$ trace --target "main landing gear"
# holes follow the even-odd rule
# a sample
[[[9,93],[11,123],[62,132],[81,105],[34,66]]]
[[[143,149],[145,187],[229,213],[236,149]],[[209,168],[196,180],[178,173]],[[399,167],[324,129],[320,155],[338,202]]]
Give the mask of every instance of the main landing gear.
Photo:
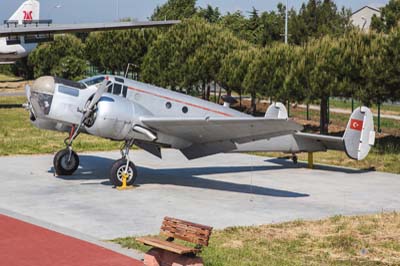
[[[116,187],[119,187],[123,185],[125,178],[126,182],[126,185],[129,186],[133,185],[136,179],[137,175],[137,171],[134,163],[130,160],[129,155],[129,151],[133,144],[134,144],[134,140],[127,140],[121,148],[121,152],[122,158],[114,162],[111,168],[110,175],[110,183]],[[54,157],[53,162],[55,173],[60,176],[69,176],[73,174],[79,167],[79,157],[75,151],[73,151],[72,146],[73,142],[79,134],[79,129],[75,131],[75,125],[71,129],[70,135],[65,141],[66,148],[57,152]]]
[[[123,185],[124,177],[126,180],[126,185],[129,186],[133,185],[137,177],[137,171],[134,163],[130,160],[129,155],[129,151],[132,146],[134,142],[133,140],[127,140],[121,149],[122,158],[116,161],[112,166],[110,173],[110,181],[114,186],[119,187]]]
[[[295,165],[299,164],[298,163],[298,157],[295,153],[293,154],[292,155],[292,160]]]

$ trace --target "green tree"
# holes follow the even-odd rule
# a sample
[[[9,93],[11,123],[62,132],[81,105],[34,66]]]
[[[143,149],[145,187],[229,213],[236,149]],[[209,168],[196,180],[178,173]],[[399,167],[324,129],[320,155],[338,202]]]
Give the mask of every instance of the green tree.
[[[386,44],[385,47],[385,65],[388,72],[388,76],[386,80],[389,97],[387,98],[393,101],[399,101],[400,99],[400,39],[400,27],[396,27],[396,28],[392,30],[387,39],[381,35],[380,36]]]
[[[110,71],[115,74],[118,71],[124,71],[129,63],[136,65],[135,71],[140,75],[140,67],[142,63],[144,55],[146,54],[149,46],[156,36],[156,30],[151,30],[148,29],[144,30],[133,30],[119,31],[99,32],[91,33],[86,41],[86,55],[91,64],[97,67],[101,71]]]
[[[213,81],[219,82],[217,76],[222,61],[225,56],[239,45],[240,41],[229,32],[218,25],[207,23],[204,19],[195,18],[186,21],[172,28],[167,32],[161,34],[153,44],[146,55],[144,61],[142,79],[147,82],[170,88],[190,91],[194,89],[200,88],[204,98],[208,98],[209,94],[209,90],[208,85]]]
[[[292,96],[293,89],[288,79],[297,54],[295,51],[295,47],[282,44],[274,44],[261,50],[254,59],[250,65],[246,76],[244,80],[244,86],[248,92],[252,95],[253,101],[253,112],[255,112],[255,98],[257,94],[264,96],[268,96],[276,100],[285,101],[289,100]]]
[[[327,36],[321,39],[316,40],[307,45],[307,49],[305,55],[307,58],[306,64],[311,64],[312,67],[308,73],[306,78],[308,87],[308,98],[311,100],[320,100],[320,130],[322,134],[328,133],[328,128],[329,124],[328,117],[328,105],[329,97],[340,94],[338,90],[340,82],[340,77],[338,70],[341,66],[341,57],[342,51],[337,40],[329,36]]]
[[[246,17],[239,11],[237,11],[233,13],[228,13],[224,16],[221,18],[220,22],[219,22],[221,26],[231,31],[234,35],[240,39],[248,41],[250,41],[254,40],[253,36],[255,35],[252,32],[248,30],[248,21]]]
[[[260,50],[246,45],[232,51],[222,60],[221,67],[218,74],[218,79],[220,84],[226,89],[229,95],[232,91],[238,92],[240,97],[245,90],[244,86],[244,80],[247,74],[249,66]],[[255,100],[251,102],[254,104]],[[254,106],[252,106],[252,107],[254,111]]]
[[[397,26],[400,19],[400,1],[396,0],[390,0],[388,4],[384,7],[383,6],[380,18],[375,15],[373,17],[371,23],[371,28],[377,30],[378,32],[382,32],[389,33],[389,31],[393,28]]]
[[[54,67],[51,71],[51,75],[67,79],[78,80],[80,80],[84,78],[87,67],[87,61],[83,59],[79,58],[75,56],[67,56],[62,58],[59,62],[59,64]]]
[[[218,7],[214,8],[210,5],[207,5],[207,7],[203,9],[204,8],[199,8],[198,12],[197,13],[198,16],[205,19],[206,20],[211,23],[217,23],[221,18],[221,14]]]
[[[28,64],[33,67],[34,77],[36,78],[45,75],[55,75],[62,74],[63,79],[64,78],[75,80],[80,79],[85,74],[86,68],[86,61],[82,60],[84,57],[84,44],[76,37],[72,35],[60,35],[55,37],[54,42],[49,43],[45,43],[36,48],[28,57]],[[62,68],[66,70],[61,70]]]
[[[196,14],[197,10],[195,4],[196,6],[196,0],[168,0],[165,4],[156,7],[152,16],[151,15],[151,20],[170,20],[190,18]]]
[[[309,0],[307,4],[303,4],[300,9],[298,16],[295,20],[296,24],[292,24],[293,30],[293,38],[297,44],[305,43],[310,37],[319,38],[329,34],[339,36],[343,34],[350,26],[350,17],[351,13],[350,10],[343,8],[339,11],[334,1],[328,0]]]

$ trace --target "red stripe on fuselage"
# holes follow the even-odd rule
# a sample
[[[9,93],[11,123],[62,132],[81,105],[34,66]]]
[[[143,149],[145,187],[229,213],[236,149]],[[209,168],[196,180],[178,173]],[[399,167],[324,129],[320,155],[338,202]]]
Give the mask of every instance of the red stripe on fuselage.
[[[143,93],[161,98],[183,104],[193,107],[201,109],[207,111],[222,115],[228,117],[233,117],[233,115],[225,113],[220,111],[214,110],[204,107],[190,103],[179,100],[162,95],[150,92],[144,90],[131,87],[127,87],[131,90],[132,90]]]

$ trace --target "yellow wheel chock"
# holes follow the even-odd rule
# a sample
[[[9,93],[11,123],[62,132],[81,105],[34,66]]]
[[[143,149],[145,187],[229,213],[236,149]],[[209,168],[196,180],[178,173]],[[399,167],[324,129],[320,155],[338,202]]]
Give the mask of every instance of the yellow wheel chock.
[[[129,190],[134,188],[134,186],[128,186],[127,184],[127,180],[129,176],[127,172],[126,174],[125,171],[122,175],[122,186],[117,187],[117,190],[121,191],[125,190]]]

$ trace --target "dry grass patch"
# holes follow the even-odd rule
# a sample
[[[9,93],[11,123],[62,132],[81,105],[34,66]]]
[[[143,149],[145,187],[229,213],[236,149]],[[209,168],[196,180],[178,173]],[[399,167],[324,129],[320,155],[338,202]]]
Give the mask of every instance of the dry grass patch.
[[[275,265],[279,266],[286,265],[400,265],[400,213],[386,213],[373,215],[352,217],[336,216],[328,219],[308,222],[304,221],[297,221],[279,224],[245,227],[231,227],[224,230],[214,231],[210,241],[210,245],[202,254],[207,266],[244,265]],[[149,247],[145,247],[134,241],[132,237],[113,240],[125,247],[147,251]]]

